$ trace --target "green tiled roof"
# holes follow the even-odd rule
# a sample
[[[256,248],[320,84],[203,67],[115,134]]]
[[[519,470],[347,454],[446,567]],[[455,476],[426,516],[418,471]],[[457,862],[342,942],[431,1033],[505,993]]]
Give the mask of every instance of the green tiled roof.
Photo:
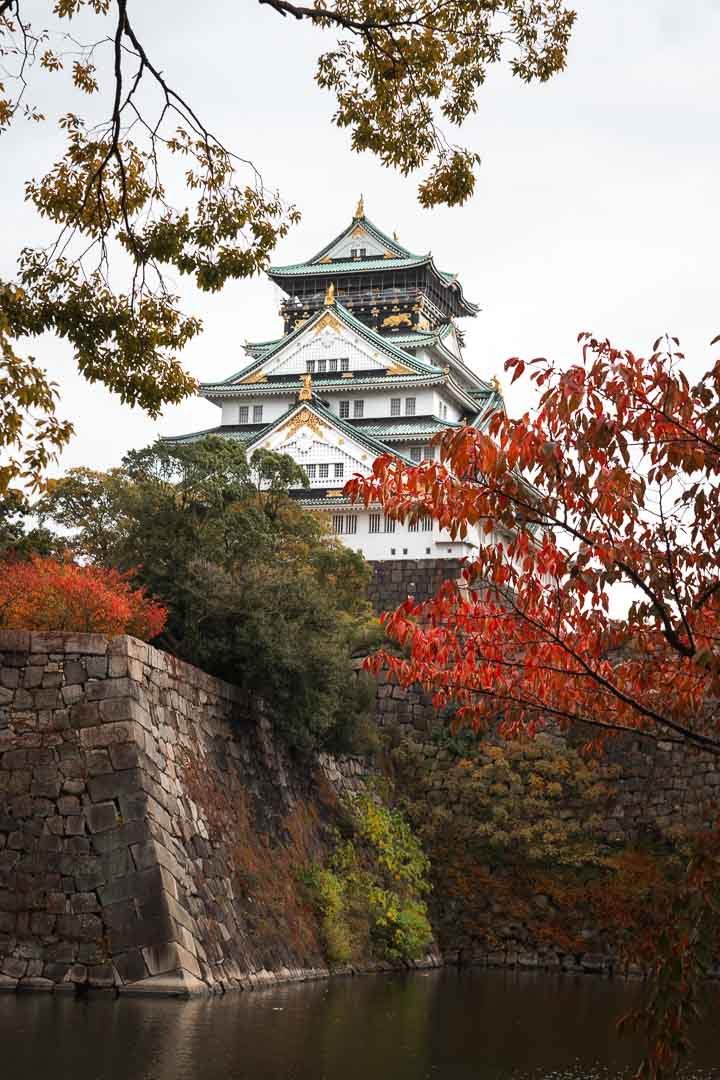
[[[332,412],[314,396],[310,402],[293,402],[283,414],[260,431],[249,441],[249,446],[263,435],[282,423],[298,409],[304,406],[309,406],[318,416],[362,445],[376,455],[390,452],[404,460],[407,460],[404,455],[399,454],[373,436],[360,429],[354,427],[351,423]]]
[[[320,308],[304,323],[274,343],[266,343],[267,347],[247,366],[220,383],[199,385],[202,393],[209,389],[214,390],[221,386],[235,383],[239,380],[246,377],[279,350],[308,331],[327,311],[332,311],[353,330],[370,343],[401,362],[412,370],[422,374],[441,374],[441,369],[420,362],[406,352],[353,316],[351,312],[336,300],[334,304]]]
[[[176,436],[163,436],[159,441],[171,443],[191,443],[212,435],[216,435],[248,443],[263,431],[269,425],[265,424],[255,425],[222,425],[212,428]]]
[[[303,263],[284,266],[270,267],[268,271],[268,276],[272,277],[307,276],[363,272],[378,270],[414,268],[431,262],[431,256],[412,256],[408,258],[386,258],[382,257],[344,260],[337,260],[321,263]]]
[[[429,437],[447,429],[461,427],[459,423],[440,419],[434,416],[420,416],[413,418],[381,418],[373,419],[362,422],[354,421],[353,426],[369,433],[382,440],[389,438],[402,438]]]
[[[382,245],[388,248],[398,258],[408,257],[413,258],[417,257],[397,241],[386,234],[367,217],[363,216],[353,218],[350,224],[332,240],[320,251],[307,262],[314,263],[322,258],[334,247],[348,236],[358,225],[362,225],[369,235]]]

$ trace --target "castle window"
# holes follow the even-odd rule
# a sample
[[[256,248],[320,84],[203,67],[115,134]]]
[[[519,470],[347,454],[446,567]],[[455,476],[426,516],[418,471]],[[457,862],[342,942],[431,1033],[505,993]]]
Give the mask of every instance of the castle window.
[[[418,463],[422,461],[423,457],[423,447],[419,446],[413,446],[410,450],[410,456],[412,461]]]
[[[416,412],[416,397],[409,397],[405,399],[405,415],[410,416],[414,416]]]
[[[315,359],[308,359],[306,362],[306,373],[315,373]]]
[[[340,462],[334,464],[334,478],[342,478],[344,473],[344,463]]]
[[[308,477],[311,481],[315,479],[316,475],[316,464],[309,464],[305,467],[305,471]]]
[[[360,399],[356,399],[353,403],[353,415],[355,418],[359,418],[363,417],[364,413],[364,400]]]
[[[249,421],[249,406],[240,406],[239,411],[239,424],[247,424]]]
[[[349,358],[340,358],[340,369],[343,373],[349,370]]]
[[[373,513],[369,515],[369,532],[372,534],[380,533],[381,517],[380,513]]]
[[[357,516],[353,514],[344,515],[340,514],[333,515],[332,522],[333,531],[335,535],[355,535],[357,532]]]
[[[417,520],[409,522],[409,532],[418,532],[419,528],[419,522]]]
[[[426,516],[421,519],[422,531],[426,532],[432,530],[432,517]]]
[[[318,373],[325,373],[327,368],[327,362],[324,358],[317,361],[317,369]]]
[[[253,423],[261,423],[263,420],[263,405],[255,405],[253,408]]]
[[[390,403],[391,407],[391,416],[401,416],[401,399],[397,398],[392,398]]]
[[[339,416],[342,418],[348,418],[350,413],[350,402],[346,400],[339,402]]]
[[[394,533],[396,526],[396,520],[386,517],[384,519],[384,529],[385,533]]]
[[[338,359],[330,359],[328,363],[328,367],[330,372],[337,372],[338,368]]]
[[[319,466],[319,475],[320,479],[329,477],[329,463],[321,463]]]

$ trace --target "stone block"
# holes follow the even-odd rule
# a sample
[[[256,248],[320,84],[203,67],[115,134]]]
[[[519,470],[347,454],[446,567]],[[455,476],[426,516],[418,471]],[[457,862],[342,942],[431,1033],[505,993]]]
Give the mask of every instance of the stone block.
[[[173,935],[174,929],[170,916],[166,913],[157,917],[144,919],[139,919],[121,928],[108,930],[108,938],[112,952],[125,952],[133,949],[164,945]]]
[[[112,963],[108,962],[102,964],[92,965],[88,968],[87,977],[87,982],[90,987],[112,989],[115,984],[115,971]]]
[[[71,706],[70,711],[70,717],[71,727],[80,728],[94,727],[100,723],[100,715],[97,703],[88,701],[81,701]]]
[[[85,781],[81,779],[72,779],[72,778],[64,781],[62,785],[62,793],[65,795],[79,796],[85,791],[86,785]]]
[[[129,769],[121,772],[100,774],[89,779],[88,784],[90,796],[93,802],[100,802],[116,798],[122,795],[132,795],[142,787],[142,775],[139,769]]]
[[[71,684],[63,687],[61,691],[63,702],[67,705],[73,705],[80,701],[85,695],[81,684]]]
[[[99,833],[115,827],[119,822],[117,811],[114,803],[110,801],[107,802],[97,803],[87,808],[85,814],[89,829],[91,833]]]
[[[87,673],[82,663],[75,660],[67,660],[64,666],[64,677],[66,686],[77,685],[84,683],[87,679]]]
[[[57,805],[59,813],[64,816],[79,815],[82,813],[82,805],[80,799],[74,795],[64,795],[58,798]]]
[[[109,748],[110,756],[112,763],[114,769],[120,771],[138,767],[140,763],[140,751],[136,743],[121,743],[113,745]]]
[[[140,737],[141,733],[136,723],[110,723],[99,725],[99,712],[96,726],[88,727],[79,732],[80,743],[86,749],[105,748],[117,743],[133,741]]]
[[[31,636],[29,632],[25,631],[2,629],[0,632],[0,652],[17,653],[30,652],[31,648]]]
[[[126,677],[111,679],[103,679],[88,682],[85,686],[87,701],[101,701],[112,699],[138,698],[140,689],[136,681]]]
[[[0,957],[0,970],[3,974],[12,978],[18,979],[23,977],[27,970],[28,964],[28,960],[12,957]]]
[[[27,976],[18,982],[17,987],[17,992],[32,991],[36,991],[40,990],[49,992],[55,989],[55,983],[50,979],[39,976]]]
[[[140,902],[152,896],[163,887],[160,872],[160,868],[156,866],[148,869],[134,872],[101,886],[98,891],[101,902],[104,905],[137,898]]]
[[[148,972],[143,955],[142,949],[136,949],[117,955],[113,957],[113,962],[118,975],[123,983],[130,983],[139,981],[147,977]]]
[[[74,963],[68,970],[66,977],[68,981],[76,985],[82,985],[87,981],[88,971],[87,967],[82,964]]]
[[[43,688],[33,691],[33,707],[39,710],[48,709],[50,710],[56,708],[60,702],[60,696],[57,689],[51,688]]]
[[[98,749],[89,751],[86,758],[87,770],[90,776],[112,772],[113,768],[108,751],[105,749]]]
[[[94,849],[101,855],[106,855],[123,848],[128,849],[129,845],[139,843],[146,843],[150,837],[149,829],[146,821],[140,819],[128,822],[119,827],[107,832],[95,834],[92,839]]]
[[[108,661],[106,656],[92,656],[87,659],[85,663],[86,672],[90,679],[103,679],[107,678],[108,672]]]
[[[22,684],[26,691],[41,688],[44,674],[44,668],[38,665],[25,668],[23,673]]]
[[[2,667],[0,670],[0,686],[11,689],[16,689],[20,684],[20,670],[17,668]]]
[[[70,902],[71,910],[73,914],[84,914],[97,912],[100,908],[95,892],[79,892],[71,897]]]

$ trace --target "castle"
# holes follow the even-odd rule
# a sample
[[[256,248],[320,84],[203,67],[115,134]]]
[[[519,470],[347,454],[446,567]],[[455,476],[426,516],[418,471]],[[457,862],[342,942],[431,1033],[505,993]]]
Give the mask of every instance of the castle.
[[[212,434],[243,441],[249,454],[260,447],[289,455],[304,468],[309,485],[293,493],[306,507],[329,512],[333,531],[342,541],[372,561],[460,558],[477,547],[477,536],[455,541],[429,517],[408,525],[383,516],[380,507],[357,507],[342,492],[352,474],[369,472],[376,457],[389,453],[414,464],[437,453],[430,441],[438,432],[466,424],[482,429],[504,404],[498,387],[479,378],[462,360],[462,337],[455,320],[477,314],[478,307],[466,299],[456,275],[439,270],[431,254],[414,254],[366,218],[362,198],[348,226],[307,262],[270,268],[267,275],[286,293],[281,308],[283,335],[277,339],[245,345],[248,363],[222,382],[201,384],[200,393],[221,410],[221,423],[213,428],[168,439],[179,444]]]

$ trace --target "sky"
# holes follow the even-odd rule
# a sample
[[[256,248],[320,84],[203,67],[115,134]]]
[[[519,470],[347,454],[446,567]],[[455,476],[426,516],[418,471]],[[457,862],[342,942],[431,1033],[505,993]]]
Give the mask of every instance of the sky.
[[[479,94],[479,110],[457,138],[482,156],[475,196],[463,208],[422,210],[415,197],[419,178],[404,178],[350,149],[349,134],[332,126],[333,99],[312,81],[316,56],[329,41],[310,28],[249,0],[215,0],[199,18],[196,6],[171,0],[130,1],[136,30],[156,62],[226,144],[256,163],[266,183],[301,208],[303,219],[280,245],[273,260],[282,265],[309,257],[348,224],[361,192],[369,218],[412,250],[432,252],[440,268],[458,273],[467,297],[482,306],[477,318],[464,320],[467,363],[483,377],[501,376],[508,356],[546,356],[567,365],[577,356],[576,333],[585,329],[641,354],[665,330],[680,337],[690,373],[699,373],[711,360],[710,339],[720,331],[718,249],[720,234],[720,3],[708,0],[576,0],[577,19],[566,70],[546,84],[524,84],[504,71],[494,71]],[[129,449],[146,445],[159,436],[213,427],[220,411],[204,399],[190,399],[154,420],[78,376],[67,345],[44,336],[31,349],[61,387],[59,414],[74,421],[76,433],[60,464],[110,468]],[[229,284],[219,296],[198,293],[185,282],[174,282],[188,310],[203,319],[204,331],[181,355],[186,368],[199,380],[223,379],[243,365],[242,343],[280,335],[279,289],[263,277]],[[11,278],[20,246],[46,242],[52,233],[23,199],[24,180],[47,169],[54,149],[53,127],[19,126],[0,146],[1,241],[0,278]],[[76,97],[57,80],[40,89],[49,118],[78,107]],[[526,382],[506,389],[509,411],[519,413],[533,405]],[[28,0],[25,11],[40,25],[49,0]]]

